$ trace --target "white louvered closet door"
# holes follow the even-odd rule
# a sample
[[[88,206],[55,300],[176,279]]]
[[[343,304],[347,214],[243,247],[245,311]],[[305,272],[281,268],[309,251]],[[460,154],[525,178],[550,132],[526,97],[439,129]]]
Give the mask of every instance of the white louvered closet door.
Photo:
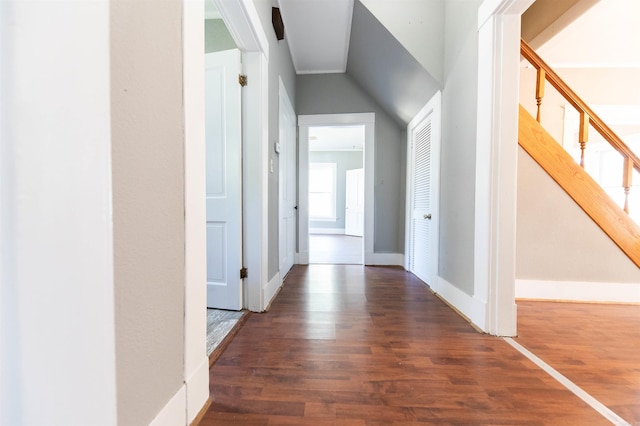
[[[432,115],[431,113],[412,130],[412,147],[411,151],[413,171],[412,194],[412,209],[410,269],[413,273],[428,284],[433,285],[430,281],[433,273],[429,270],[432,266],[430,249],[432,246],[431,242],[432,234],[432,205],[431,192],[432,178],[431,171],[432,129]]]

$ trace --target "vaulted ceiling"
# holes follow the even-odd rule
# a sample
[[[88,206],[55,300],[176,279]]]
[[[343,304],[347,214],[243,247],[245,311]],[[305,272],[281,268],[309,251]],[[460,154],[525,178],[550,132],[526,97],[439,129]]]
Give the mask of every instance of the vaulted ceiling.
[[[377,102],[403,128],[440,87],[439,83],[366,7],[358,0],[279,0],[282,17],[285,25],[285,36],[290,48],[297,74],[344,72]]]

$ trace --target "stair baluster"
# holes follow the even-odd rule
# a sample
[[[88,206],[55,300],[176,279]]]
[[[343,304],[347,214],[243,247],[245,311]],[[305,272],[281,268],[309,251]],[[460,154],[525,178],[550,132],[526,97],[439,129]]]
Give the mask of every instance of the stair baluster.
[[[588,141],[588,137],[589,117],[584,111],[580,111],[579,139],[580,148],[581,150],[580,165],[584,170],[585,166],[585,152],[586,144]]]
[[[623,210],[629,215],[629,200],[630,190],[632,186],[632,182],[633,164],[629,157],[625,155],[623,166],[623,183],[622,185],[624,189],[625,198]]]
[[[625,196],[624,211],[629,214],[629,196],[632,184],[632,176],[633,170],[640,172],[640,159],[595,113],[556,73],[525,41],[521,39],[521,55],[537,70],[536,87],[537,115],[536,120],[539,124],[541,120],[541,106],[546,80],[580,113],[580,123],[578,139],[581,151],[580,166],[585,167],[585,150],[588,139],[588,129],[590,125],[624,158],[623,187]]]
[[[537,68],[536,91],[537,111],[536,120],[540,123],[541,121],[541,105],[544,95],[545,75],[545,71],[541,68]]]

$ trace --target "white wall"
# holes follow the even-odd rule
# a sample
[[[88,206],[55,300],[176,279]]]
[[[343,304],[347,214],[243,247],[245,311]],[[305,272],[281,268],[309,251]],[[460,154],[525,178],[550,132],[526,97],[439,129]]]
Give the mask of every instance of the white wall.
[[[640,270],[558,185],[527,153],[520,148],[518,160],[518,197],[516,279],[551,281],[621,283],[640,283]]]
[[[2,92],[0,98],[0,207],[0,425],[59,425],[116,424],[116,383],[110,157],[109,7],[107,2],[42,2],[4,1],[0,4],[0,82]]]
[[[111,1],[111,79],[113,182],[116,349],[118,424],[149,424],[182,387],[184,380],[184,302],[185,280],[184,249],[184,126],[182,64],[182,0],[153,2]]]
[[[459,0],[445,1],[445,84],[442,97],[442,109],[441,181],[439,276],[469,295],[474,295],[474,242],[475,196],[476,132],[478,80],[478,48],[477,17],[479,1]]]

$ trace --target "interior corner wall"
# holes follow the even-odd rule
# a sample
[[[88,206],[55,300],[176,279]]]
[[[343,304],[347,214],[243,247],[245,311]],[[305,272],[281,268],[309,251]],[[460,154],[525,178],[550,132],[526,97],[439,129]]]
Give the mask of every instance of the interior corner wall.
[[[292,105],[297,115],[296,102],[296,75],[287,40],[278,41],[272,24],[272,2],[265,0],[253,0],[269,43],[268,102],[269,168],[268,197],[268,276],[269,282],[279,271],[279,157],[273,146],[279,140],[279,77],[283,82]]]
[[[399,191],[406,177],[402,173],[402,144],[406,143],[402,138],[402,131],[396,123],[372,98],[365,93],[345,74],[318,74],[298,75],[297,80],[296,99],[297,111],[299,115],[357,113],[375,113],[374,218],[375,216],[374,253],[404,253],[404,242],[399,243],[400,225],[405,213],[404,199],[405,195]]]
[[[477,20],[479,0],[452,0],[445,2],[445,84],[442,96],[442,121],[440,209],[439,265],[438,270],[439,276],[469,295],[474,295],[475,182],[478,64],[478,43]]]
[[[111,22],[111,109],[113,197],[117,400],[118,425],[149,424],[180,390],[183,384],[184,352],[184,304],[185,282],[184,247],[184,124],[182,65],[182,0],[147,2],[112,0],[110,4]]]
[[[519,147],[518,164],[518,192],[516,256],[516,279],[551,281],[621,283],[640,283],[640,270],[569,196],[523,149]]]

